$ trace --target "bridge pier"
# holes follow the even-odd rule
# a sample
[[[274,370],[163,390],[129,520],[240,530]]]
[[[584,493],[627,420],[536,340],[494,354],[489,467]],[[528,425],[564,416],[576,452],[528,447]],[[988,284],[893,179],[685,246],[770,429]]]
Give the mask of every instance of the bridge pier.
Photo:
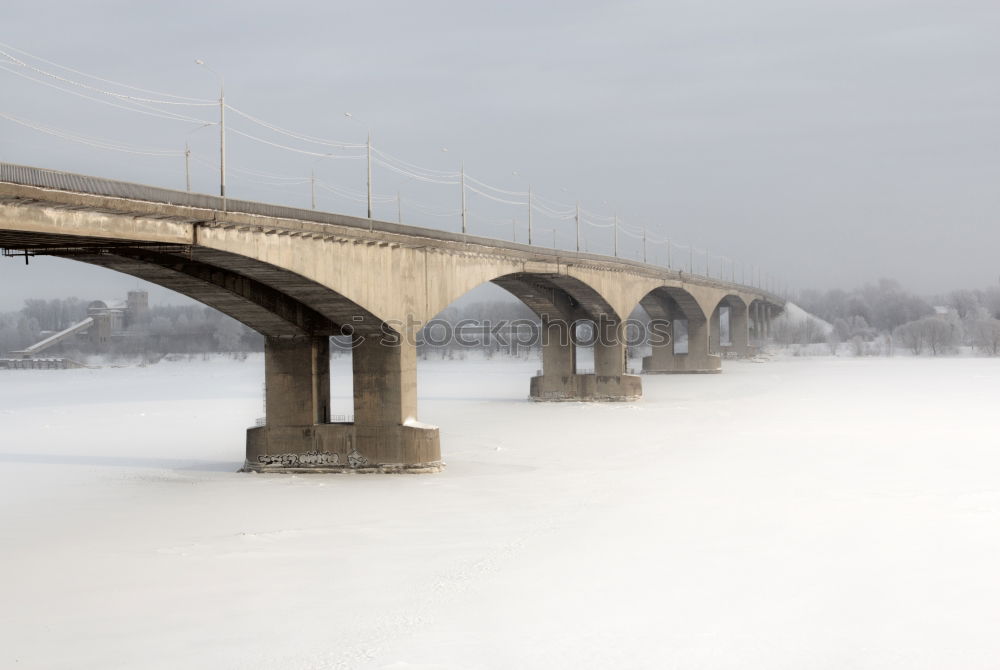
[[[721,372],[721,356],[709,354],[709,334],[708,321],[703,317],[699,319],[686,319],[687,335],[687,352],[676,352],[677,345],[675,333],[676,319],[670,319],[670,339],[667,343],[651,345],[651,355],[643,358],[643,373],[648,374],[711,374]]]
[[[581,399],[580,380],[576,372],[576,345],[572,337],[572,323],[562,319],[554,320],[543,318],[541,335],[542,373],[532,378],[530,386],[530,397],[535,400],[557,401]]]
[[[438,428],[417,421],[416,346],[410,342],[400,341],[393,343],[378,337],[359,338],[354,342],[353,357],[355,419],[355,455],[363,461],[352,465],[384,472],[432,472],[442,469]]]
[[[594,346],[595,379],[594,386],[594,400],[605,401],[625,401],[638,399],[642,396],[641,380],[640,376],[627,374],[627,346],[625,324],[617,320],[600,323],[598,327],[600,331]]]
[[[638,399],[642,396],[641,380],[638,376],[626,374],[626,344],[624,336],[624,325],[618,322],[611,322],[605,326],[605,333],[599,333],[594,346],[594,373],[580,375],[576,371],[576,344],[572,335],[573,324],[566,320],[550,320],[545,318],[542,327],[542,374],[531,379],[530,396],[535,401],[626,401]]]
[[[760,302],[755,301],[751,303],[750,314],[750,336],[751,342],[754,346],[758,346],[760,341]]]
[[[748,339],[748,308],[745,303],[738,299],[724,299],[714,310],[711,318],[710,339],[710,349],[720,354],[735,357],[745,357],[752,354]],[[728,313],[729,337],[728,343],[722,341],[721,317],[723,308],[727,308]]]
[[[441,470],[438,428],[416,422],[416,363],[415,346],[405,343],[388,344],[379,338],[360,339],[353,350],[355,421],[330,423],[329,337],[323,337],[267,338],[265,348],[265,384],[266,424],[248,430],[245,470],[265,472],[345,472],[427,472]]]
[[[747,357],[753,355],[754,351],[750,345],[749,340],[749,328],[748,307],[742,301],[730,303],[730,338],[731,342],[730,351],[741,357]]]

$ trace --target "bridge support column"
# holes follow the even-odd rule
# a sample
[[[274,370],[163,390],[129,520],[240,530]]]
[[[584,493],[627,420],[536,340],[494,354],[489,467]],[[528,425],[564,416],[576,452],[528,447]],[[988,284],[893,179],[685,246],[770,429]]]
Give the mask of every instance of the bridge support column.
[[[606,401],[625,401],[638,399],[642,397],[641,377],[627,374],[627,345],[625,324],[619,321],[610,321],[599,325],[599,335],[594,345],[595,380],[594,399]]]
[[[245,470],[268,472],[377,472],[436,471],[441,468],[438,428],[416,423],[415,346],[404,343],[391,346],[374,337],[360,343],[353,350],[355,417],[353,422],[330,423],[329,337],[268,338],[265,345],[266,425],[248,430]]]
[[[675,329],[676,319],[671,319],[670,332],[670,342],[652,346],[651,355],[643,358],[643,373],[648,374],[692,374],[717,373],[721,372],[721,357],[709,354],[708,321],[703,318],[699,320],[687,319],[687,353],[675,353],[676,338]]]
[[[716,354],[712,354],[710,350],[710,331],[708,319],[698,320],[690,319],[688,323],[688,337],[687,372],[717,373],[721,372],[721,357]]]
[[[353,351],[355,421],[354,466],[385,472],[430,472],[442,469],[438,428],[417,421],[416,362],[416,346],[406,340],[391,343],[386,339],[372,337],[356,342]]]
[[[259,470],[284,463],[298,463],[305,455],[315,451],[314,439],[317,426],[329,421],[330,390],[329,377],[329,337],[291,337],[287,338],[267,338],[265,342],[265,401],[266,425],[248,430],[245,470]]]
[[[298,425],[308,425],[327,422],[329,418],[330,390],[329,363],[329,337],[305,337],[301,338],[267,338],[265,345],[265,407],[268,424],[281,426]]]
[[[754,352],[749,343],[749,328],[748,309],[743,303],[730,306],[730,335],[731,345],[730,350],[739,356],[744,357],[751,356]]]
[[[717,354],[722,354],[721,339],[721,307],[717,306],[713,312],[709,320],[708,334],[709,350]]]
[[[530,397],[535,400],[553,401],[574,400],[581,399],[580,383],[576,371],[576,345],[572,337],[572,323],[561,319],[553,320],[542,318],[541,343],[542,365],[541,374],[532,378],[530,388]]]

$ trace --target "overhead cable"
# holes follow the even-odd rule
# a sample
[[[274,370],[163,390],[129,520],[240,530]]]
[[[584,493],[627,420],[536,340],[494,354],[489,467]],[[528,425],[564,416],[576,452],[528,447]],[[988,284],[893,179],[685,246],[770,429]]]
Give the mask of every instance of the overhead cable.
[[[146,111],[146,109],[136,109],[137,106],[150,108],[140,103],[131,103],[135,106],[127,106],[108,100],[92,97],[77,91],[67,89],[52,83],[34,78],[23,72],[11,69],[5,65],[0,64],[0,69],[4,70],[33,82],[91,101],[128,111],[171,120],[177,120],[207,125],[214,125],[214,123],[197,118],[179,114],[164,110]]]
[[[456,171],[446,171],[423,167],[403,160],[378,148],[373,146],[372,152],[385,159],[390,161],[394,161],[407,168],[414,171],[427,173],[427,176],[436,176],[441,177],[456,178],[460,176],[460,172]],[[364,147],[368,145],[360,145]]]
[[[0,112],[0,117],[29,128],[64,139],[100,148],[134,154],[157,156],[182,156],[184,151],[135,147],[130,145],[111,140],[86,136],[28,121]]]
[[[250,121],[275,132],[303,141],[341,149],[356,149],[365,148],[367,144],[356,144],[329,140],[288,130],[260,119],[226,103],[225,108]]]
[[[49,72],[29,64],[0,49],[0,55],[5,56],[15,65],[22,67],[49,78],[94,92],[124,100],[146,103],[166,105],[193,106],[215,106],[218,102],[196,102],[174,101],[139,97],[110,91]]]
[[[147,89],[136,87],[100,77],[73,69],[45,59],[5,43],[0,42],[0,47],[13,51],[22,55],[72,73],[109,84],[128,89],[150,94],[164,96],[196,102],[208,102],[215,105],[217,103],[208,99],[183,96]]]
[[[365,157],[361,155],[354,156],[348,155],[341,155],[326,153],[321,153],[297,148],[270,141],[230,127],[229,131],[257,142],[289,151],[306,155],[335,159],[352,159],[357,160]]]

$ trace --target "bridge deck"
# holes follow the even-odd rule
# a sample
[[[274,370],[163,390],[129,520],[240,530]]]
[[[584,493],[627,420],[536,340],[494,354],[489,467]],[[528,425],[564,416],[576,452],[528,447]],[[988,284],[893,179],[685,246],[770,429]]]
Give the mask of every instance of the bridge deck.
[[[484,247],[494,251],[504,251],[535,258],[544,262],[593,262],[656,273],[668,278],[692,281],[721,288],[751,289],[775,304],[784,304],[784,299],[773,292],[728,280],[619,257],[549,248],[503,240],[320,211],[182,191],[40,168],[0,162],[0,202],[23,200],[29,196],[15,188],[21,186],[55,192],[96,196],[112,200],[105,201],[109,211],[134,211],[147,216],[209,223],[227,215],[240,214],[289,221],[332,225],[379,237],[378,233]],[[74,236],[62,239],[52,236],[0,230],[0,246],[8,256],[23,253],[56,253],[82,248],[108,248],[123,244],[96,238],[86,239]],[[148,203],[160,206],[157,213],[140,211],[127,203]],[[163,246],[151,243],[141,244],[131,243],[127,246]]]

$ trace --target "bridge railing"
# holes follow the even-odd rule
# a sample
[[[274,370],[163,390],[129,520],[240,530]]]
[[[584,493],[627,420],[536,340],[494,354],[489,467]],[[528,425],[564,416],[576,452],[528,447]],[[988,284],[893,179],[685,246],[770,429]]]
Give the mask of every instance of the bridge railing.
[[[0,162],[0,181],[36,187],[70,191],[94,195],[138,200],[209,209],[221,209],[222,203],[221,197],[174,190],[77,174]]]

